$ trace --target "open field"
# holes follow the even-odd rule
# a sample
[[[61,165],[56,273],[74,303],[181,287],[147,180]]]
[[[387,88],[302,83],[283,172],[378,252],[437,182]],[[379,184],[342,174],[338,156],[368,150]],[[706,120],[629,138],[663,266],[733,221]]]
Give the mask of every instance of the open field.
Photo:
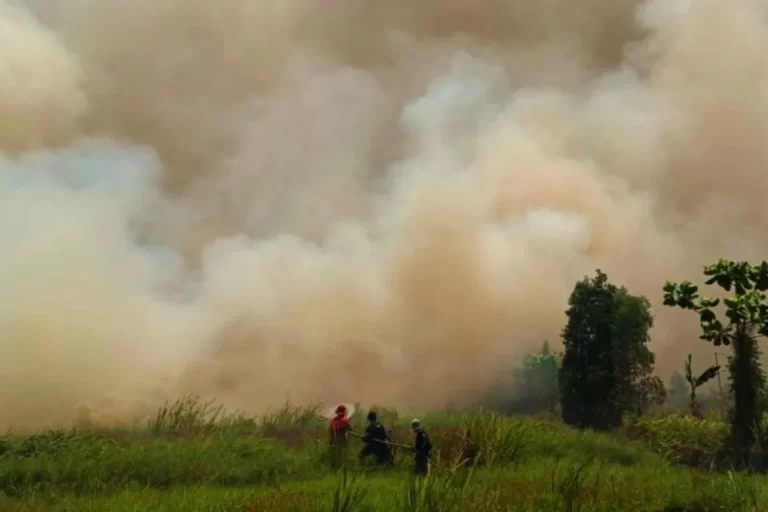
[[[573,431],[554,421],[503,417],[484,412],[426,415],[423,420],[436,446],[438,466],[431,477],[420,482],[409,477],[409,455],[397,453],[397,469],[391,472],[360,465],[356,459],[358,442],[352,439],[347,472],[332,472],[325,458],[325,421],[311,410],[288,407],[257,421],[240,417],[210,414],[196,401],[180,401],[144,428],[42,433],[30,436],[6,436],[0,445],[0,511],[191,511],[442,511],[463,510],[574,511],[757,511],[768,505],[768,482],[762,477],[707,470],[728,428],[718,421],[695,422],[685,417],[650,418],[631,423],[615,435]],[[384,410],[382,419],[394,428],[395,441],[409,443],[407,420]],[[458,461],[474,454],[475,467],[455,468]],[[362,414],[353,416],[357,431],[362,428]]]

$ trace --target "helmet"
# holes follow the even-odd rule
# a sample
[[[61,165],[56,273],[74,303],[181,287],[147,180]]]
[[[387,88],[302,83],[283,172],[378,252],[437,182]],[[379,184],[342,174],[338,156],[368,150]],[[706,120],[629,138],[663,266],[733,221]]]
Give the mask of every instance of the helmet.
[[[345,405],[341,404],[335,409],[335,413],[338,415],[342,415],[347,413],[347,409]]]
[[[421,425],[421,421],[418,419],[413,419],[411,423],[411,427],[414,429],[416,429],[420,427]]]

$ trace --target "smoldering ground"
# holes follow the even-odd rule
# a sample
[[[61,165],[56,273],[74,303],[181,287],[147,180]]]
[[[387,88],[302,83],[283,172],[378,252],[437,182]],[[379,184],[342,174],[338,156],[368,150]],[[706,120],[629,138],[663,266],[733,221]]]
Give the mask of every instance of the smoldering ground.
[[[666,279],[697,278],[702,265],[718,257],[761,258],[767,248],[768,207],[765,202],[768,99],[766,1],[619,0],[504,2],[426,0],[419,2],[185,0],[0,0],[0,343],[0,405],[2,426],[32,427],[72,421],[80,404],[126,419],[137,402],[151,407],[165,398],[194,391],[251,412],[292,400],[364,401],[422,408],[475,400],[521,354],[558,335],[573,282],[599,267],[636,293],[648,294],[658,313],[653,344],[662,374],[680,366],[684,354],[709,351],[697,338],[695,319],[660,307],[661,286]]]

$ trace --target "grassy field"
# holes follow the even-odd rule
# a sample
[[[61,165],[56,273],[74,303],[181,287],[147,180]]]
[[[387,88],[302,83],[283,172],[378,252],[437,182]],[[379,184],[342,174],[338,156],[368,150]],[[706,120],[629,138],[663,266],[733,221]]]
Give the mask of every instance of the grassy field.
[[[437,467],[428,479],[411,479],[409,454],[398,453],[396,470],[381,470],[357,463],[358,441],[352,440],[346,471],[332,471],[327,461],[325,420],[312,409],[287,408],[257,420],[217,414],[194,400],[181,401],[160,412],[155,420],[142,429],[43,432],[32,436],[7,436],[0,441],[0,510],[5,511],[430,511],[494,511],[756,511],[768,508],[768,483],[764,477],[711,471],[728,428],[719,421],[696,422],[681,416],[643,419],[612,435],[573,431],[553,421],[503,417],[488,413],[426,415],[423,419],[437,449]],[[384,410],[382,419],[394,428],[395,441],[410,443],[407,422]],[[363,413],[353,418],[361,431]],[[459,462],[469,457],[472,462],[459,468]]]

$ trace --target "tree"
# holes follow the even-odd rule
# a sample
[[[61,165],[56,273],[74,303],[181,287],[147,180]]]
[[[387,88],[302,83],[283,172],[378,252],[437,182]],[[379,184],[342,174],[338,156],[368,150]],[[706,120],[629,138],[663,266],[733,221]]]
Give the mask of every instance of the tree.
[[[517,394],[519,400],[527,404],[530,411],[537,411],[546,410],[553,413],[557,404],[559,391],[558,384],[558,356],[552,352],[547,341],[544,340],[540,354],[525,354],[522,367],[516,371],[516,379],[519,390]]]
[[[686,378],[679,371],[675,371],[670,378],[669,383],[668,399],[667,404],[675,408],[681,408],[690,403],[689,402],[690,389]]]
[[[660,405],[666,399],[666,390],[661,379],[653,375],[655,355],[647,346],[650,340],[649,332],[653,325],[653,318],[650,311],[650,302],[644,297],[630,295],[624,287],[616,289],[616,311],[615,315],[614,344],[617,378],[619,389],[620,408],[622,412],[631,411],[641,414],[655,405]]]
[[[692,415],[699,419],[703,419],[701,408],[696,398],[696,390],[704,384],[718,375],[720,370],[720,365],[714,365],[710,367],[697,377],[694,376],[692,368],[692,355],[689,354],[684,367],[685,375],[685,379],[688,384],[690,392],[690,402],[689,406]]]
[[[662,381],[652,376],[656,356],[648,349],[649,332],[653,325],[649,302],[645,297],[632,295],[623,287],[619,288],[608,282],[607,275],[598,269],[594,278],[585,278],[577,283],[569,299],[569,307],[566,313],[568,321],[561,335],[565,349],[559,373],[562,418],[566,423],[583,428],[608,429],[619,426],[624,413],[641,411],[658,402],[664,393]]]
[[[664,385],[662,380],[657,376],[649,375],[640,379],[636,386],[637,391],[636,404],[637,414],[640,415],[648,411],[654,407],[660,406],[665,403],[667,396],[667,390]]]
[[[719,319],[714,310],[720,303],[720,299],[700,296],[698,287],[687,281],[679,283],[667,282],[664,287],[664,305],[692,310],[698,313],[702,333],[700,338],[717,346],[731,346],[733,351],[729,361],[730,381],[734,404],[731,415],[731,440],[738,456],[737,464],[749,466],[751,449],[758,436],[763,407],[763,392],[765,381],[759,362],[760,351],[757,345],[757,337],[768,335],[768,298],[765,293],[768,288],[768,261],[754,266],[745,261],[721,260],[704,268],[704,275],[710,278],[705,282],[708,286],[715,284],[730,294],[733,289],[733,295],[723,300],[725,320]]]

